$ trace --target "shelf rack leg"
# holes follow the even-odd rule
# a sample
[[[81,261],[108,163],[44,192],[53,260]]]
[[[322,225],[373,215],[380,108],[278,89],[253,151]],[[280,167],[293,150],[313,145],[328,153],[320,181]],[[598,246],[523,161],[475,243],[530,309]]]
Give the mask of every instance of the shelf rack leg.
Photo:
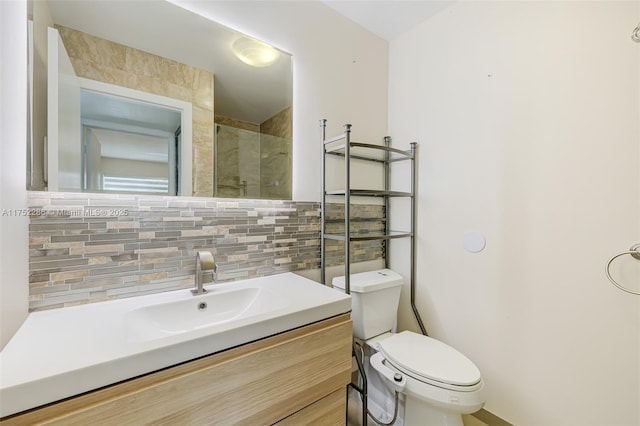
[[[320,258],[321,284],[326,285],[325,278],[326,280],[325,273],[326,265],[325,261],[326,253],[325,238],[326,204],[326,148],[325,144],[326,136],[326,119],[321,119],[320,122],[321,131],[322,161],[322,193],[320,209],[320,251],[321,249]]]
[[[384,171],[384,188],[386,192],[390,191],[390,169],[391,165],[390,160],[390,152],[385,150]],[[385,214],[384,230],[386,235],[390,228],[390,224],[388,220],[390,212],[390,201],[389,197],[384,197],[384,216]],[[385,268],[389,268],[390,250],[391,245],[389,240],[383,240],[384,260]],[[384,144],[388,149],[391,145],[391,136],[384,136]]]
[[[416,252],[415,248],[416,244],[416,174],[416,165],[417,143],[412,141],[411,146],[411,152],[412,156],[411,161],[411,205],[411,238],[410,257],[411,261],[410,284],[410,301],[413,312],[423,335],[428,335],[415,303],[416,284],[415,286],[416,266]]]
[[[344,163],[345,167],[345,187],[344,212],[344,230],[345,236],[344,245],[345,267],[345,290],[346,294],[350,294],[350,187],[350,142],[351,124],[344,124],[345,140],[345,159]]]

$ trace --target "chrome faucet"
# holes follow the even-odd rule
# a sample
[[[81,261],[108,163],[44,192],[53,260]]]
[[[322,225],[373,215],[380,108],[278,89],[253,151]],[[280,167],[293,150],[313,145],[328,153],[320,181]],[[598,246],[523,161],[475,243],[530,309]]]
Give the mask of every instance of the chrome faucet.
[[[209,273],[212,275],[212,279],[215,281],[216,276],[217,266],[211,253],[207,251],[197,251],[196,256],[195,289],[191,291],[195,295],[205,294],[208,291],[204,289],[203,284],[204,282],[203,277],[205,273]]]

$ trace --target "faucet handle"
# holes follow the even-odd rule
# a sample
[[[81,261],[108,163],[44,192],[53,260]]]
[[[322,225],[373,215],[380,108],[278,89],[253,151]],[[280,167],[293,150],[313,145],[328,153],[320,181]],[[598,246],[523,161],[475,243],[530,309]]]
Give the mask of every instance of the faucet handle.
[[[203,251],[196,252],[195,284],[195,290],[191,290],[193,294],[198,295],[203,294],[207,292],[203,285],[203,278],[205,274],[212,273],[212,280],[216,279],[214,278],[214,274],[217,268],[212,254],[208,251]]]
[[[206,271],[211,270],[215,271],[217,268],[213,255],[208,251],[198,251],[196,256],[200,263],[200,267],[202,271]]]

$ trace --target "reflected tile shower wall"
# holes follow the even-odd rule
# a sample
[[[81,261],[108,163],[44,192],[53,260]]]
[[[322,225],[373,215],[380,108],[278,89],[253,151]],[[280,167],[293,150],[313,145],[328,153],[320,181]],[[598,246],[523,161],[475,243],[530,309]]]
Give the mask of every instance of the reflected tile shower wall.
[[[215,168],[216,196],[221,197],[285,200],[292,198],[292,119],[291,107],[288,107],[261,123],[257,124],[217,115],[215,116],[216,130]]]

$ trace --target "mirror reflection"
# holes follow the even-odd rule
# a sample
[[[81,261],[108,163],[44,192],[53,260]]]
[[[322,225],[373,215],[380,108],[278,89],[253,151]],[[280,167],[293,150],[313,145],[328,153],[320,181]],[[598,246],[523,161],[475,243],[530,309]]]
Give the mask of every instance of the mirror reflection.
[[[165,195],[178,195],[180,174],[181,123],[182,111],[145,103],[118,96],[85,90],[81,90],[81,141],[84,148],[82,163],[83,182],[82,189],[93,192],[120,192]]]
[[[113,192],[253,198],[291,199],[292,101],[292,68],[290,55],[165,1],[114,1],[36,0],[29,3],[30,29],[30,104],[31,128],[28,141],[29,189],[38,190]]]

